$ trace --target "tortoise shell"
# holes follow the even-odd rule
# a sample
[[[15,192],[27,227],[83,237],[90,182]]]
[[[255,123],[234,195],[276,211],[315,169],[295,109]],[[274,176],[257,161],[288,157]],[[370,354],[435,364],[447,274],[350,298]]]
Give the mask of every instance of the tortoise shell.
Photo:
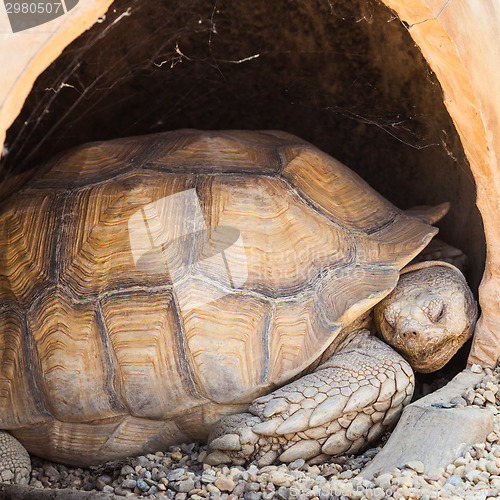
[[[156,449],[176,442],[206,437],[210,424],[221,415],[244,410],[250,401],[306,370],[333,343],[342,338],[341,329],[369,309],[394,288],[401,269],[428,243],[437,229],[395,208],[348,168],[306,142],[286,133],[235,131],[214,132],[180,131],[88,144],[59,156],[3,207],[0,216],[0,355],[0,428],[10,430],[33,454],[72,464],[84,465]]]

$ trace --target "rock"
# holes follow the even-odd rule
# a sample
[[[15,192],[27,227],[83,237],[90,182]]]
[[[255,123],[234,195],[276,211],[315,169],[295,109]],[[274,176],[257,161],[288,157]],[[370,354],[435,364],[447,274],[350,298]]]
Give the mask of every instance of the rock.
[[[103,488],[106,486],[111,484],[112,480],[112,478],[108,476],[104,475],[99,477],[98,477],[96,481],[96,488],[101,491],[103,491]]]
[[[182,492],[186,492],[186,493],[194,489],[195,485],[194,481],[191,477],[187,479],[182,481],[177,485],[177,491]]]
[[[205,486],[205,490],[211,493],[218,495],[220,495],[221,491],[213,484],[210,483]],[[202,490],[201,490],[199,491],[204,491]]]
[[[315,474],[317,475],[321,473],[321,472],[318,466],[316,465],[311,465],[308,470],[308,474],[310,475]]]
[[[486,437],[493,429],[493,416],[491,412],[482,409],[469,407],[461,408],[449,408],[439,406],[445,403],[449,403],[450,399],[463,393],[469,387],[480,382],[482,376],[466,371],[460,373],[446,386],[439,391],[414,402],[405,408],[398,424],[383,449],[361,473],[363,477],[370,479],[378,472],[385,470],[391,470],[408,462],[417,460],[425,464],[425,470],[437,467],[444,466],[452,462],[462,453],[465,446],[485,441]]]
[[[203,473],[201,477],[201,482],[206,484],[210,483],[214,483],[217,479],[217,477],[211,474],[209,474]]]
[[[331,500],[331,496],[332,496],[330,491],[326,489],[321,489],[319,495],[319,500]]]
[[[133,468],[129,465],[126,465],[121,468],[120,474],[124,476],[131,474],[132,474],[135,472]]]
[[[220,491],[227,492],[232,492],[236,486],[234,482],[231,478],[227,477],[220,477],[215,480],[214,484]]]
[[[489,403],[495,404],[496,400],[495,395],[491,390],[486,390],[483,395],[486,401],[491,402]]]
[[[123,488],[127,488],[131,490],[133,490],[137,485],[137,481],[133,479],[126,479],[121,483],[121,487]]]
[[[137,487],[142,491],[147,491],[150,489],[150,485],[146,483],[147,482],[141,479],[138,479],[136,483]],[[182,490],[185,491],[190,491],[188,490]]]
[[[246,484],[245,491],[260,491],[260,484],[257,482],[250,482]]]
[[[395,477],[394,480],[395,483],[400,486],[405,486],[409,488],[413,487],[413,480],[411,477],[407,476],[398,476],[400,477]]]
[[[168,473],[166,477],[167,477],[168,481],[176,481],[181,479],[185,474],[185,469],[181,468],[177,468],[179,469],[175,469],[169,473]]]
[[[278,470],[270,472],[269,475],[269,481],[276,485],[281,486],[281,485],[286,486],[290,486],[294,480],[293,476],[287,473],[282,470],[278,469]]]
[[[238,498],[242,496],[245,491],[246,483],[245,481],[239,481],[233,490],[232,494],[237,496]]]
[[[127,496],[132,492],[128,489],[126,489],[119,486],[118,485],[115,489],[114,487],[114,493],[119,496]]]
[[[461,476],[457,475],[453,475],[449,477],[446,482],[450,484],[455,487],[456,487],[463,484],[463,480],[462,480]]]
[[[424,472],[424,465],[421,461],[415,460],[413,461],[407,462],[405,465],[406,467],[415,471],[420,474]]]
[[[342,472],[339,477],[342,479],[351,479],[353,476],[353,472],[351,470],[347,470],[347,471]]]
[[[290,463],[289,464],[288,466],[290,470],[300,470],[305,464],[305,460],[301,458],[298,459]]]
[[[276,493],[277,498],[280,500],[289,500],[289,489],[283,486],[279,487]]]
[[[59,480],[61,476],[59,471],[53,466],[49,465],[44,468],[45,475],[50,479],[50,480],[54,482]]]
[[[478,470],[471,470],[465,475],[466,479],[472,483],[474,483],[478,481],[479,475],[482,473]]]
[[[140,466],[146,468],[152,465],[151,464],[150,460],[147,457],[143,456],[139,456],[135,458],[134,458],[132,462],[133,465],[136,466]]]
[[[392,478],[393,478],[392,474],[388,473],[383,473],[385,474],[381,474],[374,479],[374,481],[375,485],[385,490],[389,489],[391,485]]]
[[[259,492],[249,491],[244,494],[244,500],[259,500],[262,498],[262,494]]]
[[[435,481],[439,480],[443,475],[444,471],[444,469],[440,468],[434,468],[430,470],[426,475],[430,480]]]

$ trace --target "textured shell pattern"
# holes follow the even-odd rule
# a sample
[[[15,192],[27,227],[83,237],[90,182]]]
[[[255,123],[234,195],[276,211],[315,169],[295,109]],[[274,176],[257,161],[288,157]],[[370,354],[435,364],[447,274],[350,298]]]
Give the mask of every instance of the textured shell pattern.
[[[306,142],[283,132],[203,132],[185,130],[84,145],[58,157],[4,205],[0,214],[0,428],[9,429],[32,453],[68,462],[89,463],[153,449],[180,440],[203,437],[209,424],[222,414],[244,409],[250,400],[297,375],[321,355],[345,325],[369,309],[396,285],[399,270],[427,244],[436,229],[394,207],[349,169]]]

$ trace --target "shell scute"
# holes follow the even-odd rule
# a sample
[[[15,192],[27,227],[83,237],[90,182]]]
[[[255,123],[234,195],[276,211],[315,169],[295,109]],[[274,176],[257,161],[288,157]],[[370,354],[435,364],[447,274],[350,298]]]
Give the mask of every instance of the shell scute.
[[[250,401],[308,368],[336,339],[342,327],[372,307],[395,286],[399,270],[424,247],[437,230],[417,219],[409,217],[385,200],[349,169],[304,141],[283,132],[209,131],[186,130],[84,145],[58,157],[3,208],[0,217],[0,353],[5,362],[0,368],[0,421],[3,428],[13,428],[32,452],[71,461],[71,449],[80,449],[86,463],[141,452],[151,444],[205,436],[209,424],[225,413],[243,410]]]

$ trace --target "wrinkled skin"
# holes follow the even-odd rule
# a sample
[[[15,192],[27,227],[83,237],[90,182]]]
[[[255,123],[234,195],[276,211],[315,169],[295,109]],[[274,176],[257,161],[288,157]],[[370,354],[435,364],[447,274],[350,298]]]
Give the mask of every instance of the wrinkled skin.
[[[377,329],[383,339],[397,350],[410,364],[414,370],[423,373],[433,372],[443,367],[472,334],[477,312],[476,303],[463,277],[452,268],[443,266],[433,266],[402,274],[396,288],[374,308],[374,317]]]
[[[458,269],[447,263],[433,261],[415,265],[403,270],[396,288],[374,308],[374,318],[378,333],[386,343],[384,344],[365,328],[352,331],[348,342],[310,373],[253,402],[246,413],[224,417],[214,425],[209,441],[209,454],[206,460],[209,464],[232,463],[240,464],[256,458],[262,465],[271,463],[277,458],[286,463],[300,458],[308,459],[321,454],[335,455],[356,453],[365,448],[396,422],[404,407],[411,401],[414,385],[413,370],[428,373],[443,367],[472,334],[477,314],[477,306],[463,276]],[[387,345],[394,347],[401,356]]]

